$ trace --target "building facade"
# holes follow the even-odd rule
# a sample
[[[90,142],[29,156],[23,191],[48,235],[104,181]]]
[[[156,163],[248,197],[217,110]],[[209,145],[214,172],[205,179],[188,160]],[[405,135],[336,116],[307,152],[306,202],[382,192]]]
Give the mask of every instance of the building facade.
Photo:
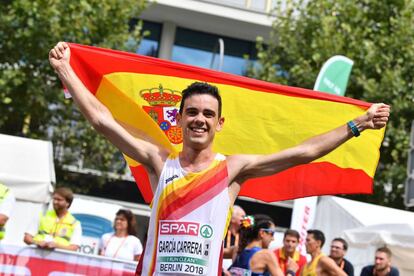
[[[248,65],[255,61],[256,55],[255,41],[258,36],[267,38],[271,29],[272,19],[269,13],[274,4],[275,0],[225,0],[221,1],[213,0],[177,0],[173,1],[163,0],[159,0],[155,2],[151,1],[148,7],[140,16],[144,21],[143,29],[145,36],[138,50],[139,54],[148,55],[178,62],[240,75],[244,75]]]

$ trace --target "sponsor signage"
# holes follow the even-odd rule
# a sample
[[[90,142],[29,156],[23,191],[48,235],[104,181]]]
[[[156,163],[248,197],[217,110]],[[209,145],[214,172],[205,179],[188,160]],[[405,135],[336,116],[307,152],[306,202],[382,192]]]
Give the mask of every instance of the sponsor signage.
[[[80,253],[61,250],[46,250],[33,247],[24,247],[0,244],[0,275],[34,275],[38,276],[49,275],[116,275],[134,276],[137,263],[99,256],[84,255]]]

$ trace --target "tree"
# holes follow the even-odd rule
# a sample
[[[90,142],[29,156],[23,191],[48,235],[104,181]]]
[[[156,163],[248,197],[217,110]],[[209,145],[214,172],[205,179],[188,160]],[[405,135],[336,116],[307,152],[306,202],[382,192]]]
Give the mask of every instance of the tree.
[[[0,133],[42,139],[52,140],[55,147],[56,171],[61,172],[62,165],[83,162],[85,167],[102,170],[113,170],[114,164],[121,172],[123,167],[118,165],[123,163],[120,153],[93,130],[74,107],[71,101],[64,98],[61,84],[48,63],[48,51],[59,41],[66,41],[115,49],[135,51],[140,40],[140,31],[141,23],[131,24],[145,6],[145,0],[81,0],[77,1],[63,0],[59,1],[45,0],[19,0],[15,1],[2,1],[0,8],[0,74]]]
[[[333,55],[344,55],[355,61],[346,93],[347,96],[371,102],[384,102],[392,105],[392,112],[381,151],[380,163],[375,176],[374,194],[369,196],[359,195],[350,198],[403,208],[404,182],[406,178],[406,169],[411,121],[414,117],[413,103],[414,99],[413,87],[414,73],[414,2],[407,0],[388,0],[384,1],[370,0],[355,1],[341,0],[313,0],[308,1],[285,1],[284,5],[278,4],[274,12],[276,18],[273,24],[270,39],[265,45],[262,39],[258,38],[258,65],[250,70],[250,76],[268,81],[312,89],[318,73],[324,62]]]

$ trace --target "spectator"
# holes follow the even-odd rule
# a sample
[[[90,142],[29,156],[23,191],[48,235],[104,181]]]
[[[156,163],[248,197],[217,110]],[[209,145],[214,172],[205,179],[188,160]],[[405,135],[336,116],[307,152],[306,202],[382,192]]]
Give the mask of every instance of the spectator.
[[[224,268],[228,268],[231,264],[234,258],[237,254],[239,239],[239,232],[240,224],[242,220],[246,215],[245,211],[238,205],[233,205],[232,215],[228,231],[224,240],[224,247],[223,254],[224,258],[223,265]]]
[[[10,189],[6,186],[4,184],[0,183],[0,242],[5,236],[5,226],[10,216],[12,210],[15,203],[15,198],[13,194]]]
[[[344,257],[346,253],[348,248],[348,244],[344,239],[340,238],[336,238],[332,240],[330,249],[330,253],[329,257],[334,260],[337,265],[349,276],[354,276],[354,268],[352,264],[346,259]]]
[[[323,246],[325,242],[325,237],[322,231],[313,229],[307,231],[308,234],[306,238],[306,247],[307,253],[311,255],[311,261],[303,267],[301,274],[303,276],[331,275],[334,276],[346,276],[345,272],[338,267],[334,261],[330,258],[324,255],[321,251]]]
[[[34,244],[41,248],[52,249],[56,248],[74,251],[78,251],[81,241],[82,231],[80,223],[68,210],[73,200],[73,192],[68,188],[62,187],[56,189],[52,195],[53,203],[53,209],[48,211],[42,216],[35,218],[27,230],[24,237],[24,242],[29,245]]]
[[[120,209],[116,214],[114,225],[114,232],[104,234],[101,238],[99,247],[100,249],[100,255],[109,257],[122,259],[134,261],[139,261],[143,248],[141,242],[136,236],[136,232],[135,228],[136,224],[135,218],[132,212],[129,210]]]
[[[293,272],[300,272],[303,267],[307,262],[306,256],[300,254],[296,249],[299,243],[300,237],[299,233],[295,230],[291,229],[285,230],[283,241],[283,247],[274,250],[275,255],[282,270],[286,275],[289,263],[295,263],[297,267],[296,271]]]
[[[275,226],[270,217],[263,215],[256,215],[254,216],[248,216],[244,218],[240,227],[240,238],[238,254],[235,261],[232,265],[229,270],[232,275],[261,275],[265,276],[270,275],[278,275],[282,276],[283,274],[272,251],[268,250],[268,246],[273,239],[273,235],[275,231]]]
[[[376,250],[375,257],[375,261],[374,265],[369,265],[364,267],[361,272],[360,276],[399,276],[399,272],[397,268],[391,266],[391,261],[392,253],[390,249],[386,247],[381,247]]]

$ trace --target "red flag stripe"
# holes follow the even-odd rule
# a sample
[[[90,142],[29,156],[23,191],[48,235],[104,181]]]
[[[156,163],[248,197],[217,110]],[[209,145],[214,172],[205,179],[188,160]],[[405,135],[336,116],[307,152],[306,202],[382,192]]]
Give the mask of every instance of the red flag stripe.
[[[372,178],[367,175],[365,171],[347,168],[340,168],[331,163],[325,162],[313,163],[297,166],[290,169],[271,176],[251,179],[244,183],[238,196],[246,196],[250,197],[254,194],[258,194],[258,188],[260,184],[260,200],[267,202],[275,201],[275,197],[279,200],[285,200],[316,195],[347,194],[352,194],[359,193],[368,194],[372,193]],[[354,183],[360,183],[357,190]],[[263,183],[274,183],[271,185],[266,185]],[[298,189],[299,182],[302,189]]]

